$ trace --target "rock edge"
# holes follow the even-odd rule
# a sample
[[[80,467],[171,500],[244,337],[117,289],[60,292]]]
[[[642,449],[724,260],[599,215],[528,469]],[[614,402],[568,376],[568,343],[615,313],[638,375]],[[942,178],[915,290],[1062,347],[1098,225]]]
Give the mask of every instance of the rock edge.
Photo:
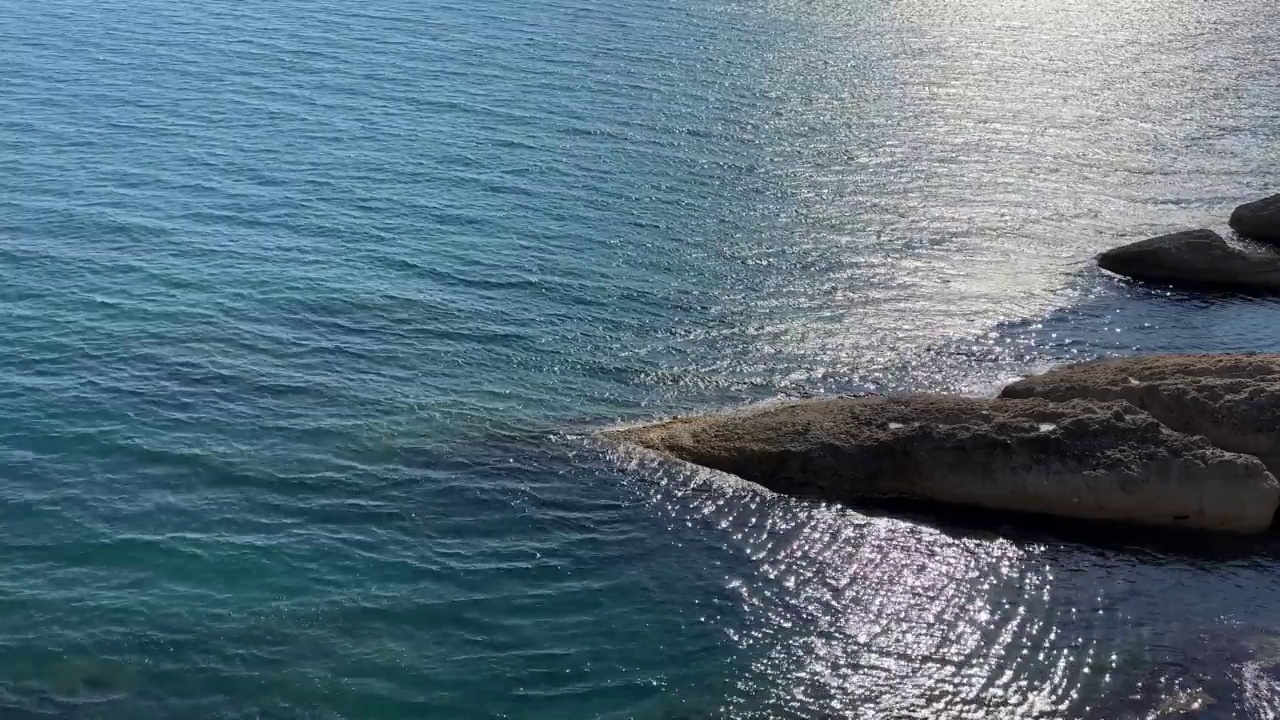
[[[733,474],[785,494],[850,503],[869,498],[902,498],[1081,519],[1247,533],[1266,530],[1280,500],[1280,485],[1257,458],[1216,448],[1208,440],[1173,430],[1127,402],[1089,400],[1004,399],[930,395],[812,400],[681,419],[601,433],[606,439],[638,445],[685,461]]]

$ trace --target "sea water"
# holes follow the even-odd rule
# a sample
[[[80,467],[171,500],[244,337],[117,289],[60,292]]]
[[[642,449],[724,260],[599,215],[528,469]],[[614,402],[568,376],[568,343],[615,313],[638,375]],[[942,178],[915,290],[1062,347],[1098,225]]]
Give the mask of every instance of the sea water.
[[[601,427],[773,398],[890,390],[993,392],[1004,380],[1067,360],[1146,351],[1280,350],[1280,303],[1260,298],[1190,295],[1126,284],[1095,271],[1089,258],[1109,246],[1184,227],[1224,228],[1233,205],[1280,191],[1280,14],[1272,0],[445,0],[325,1],[0,0],[0,616],[0,718],[1138,718],[1191,708],[1205,717],[1274,717],[1280,698],[1273,671],[1280,620],[1280,555],[1272,548],[1180,547],[871,512],[781,498],[729,480],[628,456],[590,439]]]

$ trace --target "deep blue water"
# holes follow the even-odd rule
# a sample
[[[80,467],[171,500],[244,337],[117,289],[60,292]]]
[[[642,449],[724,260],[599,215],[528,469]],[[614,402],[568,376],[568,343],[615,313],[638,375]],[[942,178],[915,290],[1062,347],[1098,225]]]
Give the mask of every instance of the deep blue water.
[[[991,392],[1004,379],[1068,359],[1127,352],[1280,348],[1280,303],[1258,298],[1188,296],[1123,284],[1092,269],[1090,256],[1121,241],[1191,225],[1220,229],[1234,204],[1280,190],[1280,16],[1271,0],[544,0],[420,2],[0,0],[0,476],[0,718],[268,718],[1147,717],[1193,705],[1201,717],[1272,718],[1280,711],[1280,553],[1274,548],[1171,548],[1013,528],[987,533],[933,518],[898,518],[796,501],[619,454],[590,440],[591,431],[616,423],[785,395],[899,388]]]

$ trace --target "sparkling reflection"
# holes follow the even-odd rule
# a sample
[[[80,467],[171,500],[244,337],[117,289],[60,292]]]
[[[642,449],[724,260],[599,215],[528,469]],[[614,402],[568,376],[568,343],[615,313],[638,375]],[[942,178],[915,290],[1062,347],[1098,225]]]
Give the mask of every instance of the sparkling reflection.
[[[719,8],[748,27],[753,58],[730,106],[748,154],[740,194],[755,200],[754,214],[733,231],[710,235],[720,293],[708,301],[707,317],[673,330],[676,363],[636,376],[638,386],[658,388],[664,411],[723,406],[761,397],[891,390],[954,390],[988,394],[1009,378],[1066,359],[1139,351],[1279,348],[1272,304],[1186,296],[1114,282],[1089,268],[1092,255],[1119,242],[1184,226],[1223,227],[1231,206],[1257,193],[1258,169],[1273,166],[1274,128],[1266,97],[1279,97],[1266,0],[1213,3],[1194,0],[891,0],[728,0]],[[1038,718],[1276,717],[1279,696],[1269,628],[1280,626],[1273,560],[1187,557],[1139,548],[1097,547],[1005,528],[989,533],[799,502],[650,459],[625,458],[628,474],[661,511],[719,540],[739,562],[723,580],[738,612],[716,620],[746,660],[724,713],[729,717]]]
[[[716,620],[747,661],[725,712],[731,717],[986,718],[1141,718],[1178,717],[1270,718],[1280,704],[1280,642],[1271,601],[1280,584],[1260,561],[1155,554],[1142,546],[1082,545],[1025,527],[1002,527],[994,532],[953,525],[942,519],[891,517],[785,498],[721,474],[627,453],[621,458],[663,511],[723,540],[726,549],[743,562],[723,581],[740,612]]]
[[[1076,699],[1082,673],[1112,668],[1095,662],[1100,637],[1083,640],[1061,634],[1046,609],[1054,607],[1053,568],[1006,540],[951,537],[938,530],[891,519],[870,519],[828,508],[766,522],[741,539],[747,551],[760,561],[758,575],[737,582],[755,626],[741,638],[746,647],[759,647],[756,671],[779,696],[769,700],[785,708],[793,700],[809,707],[827,707],[871,717],[898,716],[955,717],[974,707],[1026,717],[1060,714]]]
[[[719,322],[688,331],[688,343],[717,347],[719,358],[689,369],[696,382],[819,389],[846,388],[875,371],[871,383],[953,388],[974,382],[928,360],[926,348],[975,341],[985,345],[993,326],[1046,314],[1081,299],[1083,272],[1093,254],[1124,240],[1186,226],[1223,226],[1232,205],[1259,191],[1248,186],[1267,154],[1256,136],[1272,123],[1243,93],[1278,92],[1275,76],[1255,53],[1270,44],[1249,17],[1267,4],[1148,0],[1020,0],[896,0],[888,3],[827,0],[737,0],[728,6],[761,28],[752,82],[759,95],[741,98],[740,123],[755,147],[757,167],[743,191],[759,200],[756,230],[720,239],[719,251],[733,276],[714,311]]]

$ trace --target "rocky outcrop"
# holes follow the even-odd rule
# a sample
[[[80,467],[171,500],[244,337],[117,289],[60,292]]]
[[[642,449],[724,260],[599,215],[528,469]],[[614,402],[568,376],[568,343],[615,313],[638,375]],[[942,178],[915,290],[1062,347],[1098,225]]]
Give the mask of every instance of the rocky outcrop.
[[[1280,354],[1216,354],[1212,355],[1155,355],[1098,361],[1067,366],[1011,384],[1000,393],[1002,398],[1038,398],[1055,401],[1082,399],[1106,401],[1123,400],[1147,412],[1173,430],[1203,436],[1224,450],[1258,456],[1274,473],[1280,472]]]
[[[809,401],[678,420],[604,433],[610,439],[632,443],[696,464],[731,473],[782,493],[845,502],[868,498],[904,498],[1066,517],[1254,533],[1268,528],[1280,497],[1280,485],[1256,458],[1215,449],[1207,440],[1173,431],[1149,415],[1124,402],[1011,400],[922,395],[903,398],[859,398]]]
[[[1152,238],[1107,251],[1098,257],[1098,265],[1108,271],[1139,280],[1180,285],[1214,287],[1271,292],[1280,290],[1280,255],[1249,251],[1232,246],[1211,230],[1192,230]]]
[[[1237,207],[1228,221],[1232,229],[1242,236],[1263,242],[1280,243],[1280,194],[1272,196]]]

